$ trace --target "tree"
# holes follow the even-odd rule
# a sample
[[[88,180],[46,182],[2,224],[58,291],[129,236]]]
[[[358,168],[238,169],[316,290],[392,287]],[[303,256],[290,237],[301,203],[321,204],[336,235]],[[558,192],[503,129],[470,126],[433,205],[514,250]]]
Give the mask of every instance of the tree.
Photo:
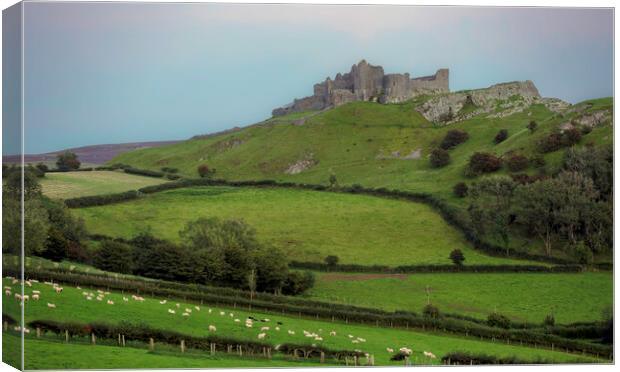
[[[423,316],[426,318],[435,319],[439,319],[441,316],[441,312],[440,314],[439,308],[429,303],[428,303],[424,306],[423,311]]]
[[[280,294],[285,283],[288,273],[288,261],[285,254],[278,248],[270,246],[261,246],[255,253],[254,264],[257,277],[256,280],[256,290],[263,292],[271,292],[275,294]]]
[[[204,164],[197,166],[197,171],[200,177],[203,178],[211,178],[216,173],[216,169],[211,169],[208,165]]]
[[[555,318],[553,313],[546,315],[543,321],[543,325],[547,327],[553,327],[555,324]]]
[[[440,149],[447,150],[452,149],[458,145],[467,141],[469,137],[468,133],[464,131],[456,129],[452,129],[447,132],[440,145]]]
[[[101,243],[101,245],[94,255],[93,262],[94,266],[102,270],[126,274],[132,274],[132,247],[123,243],[111,240],[106,240]]]
[[[497,144],[501,143],[502,142],[508,138],[508,131],[505,129],[501,129],[496,135],[494,139],[494,143]]]
[[[331,188],[337,187],[338,186],[338,182],[335,174],[331,173],[329,177],[329,184]]]
[[[325,257],[324,261],[328,266],[332,268],[336,266],[337,265],[339,261],[339,257],[334,255],[329,255]]]
[[[462,198],[466,196],[467,196],[469,187],[463,182],[458,182],[460,183],[455,184],[453,188],[453,192],[457,197]]]
[[[53,261],[59,262],[66,258],[68,254],[68,243],[61,231],[55,228],[51,228],[48,235],[45,246],[45,250],[41,254],[42,257],[49,259]]]
[[[23,190],[24,199],[27,200],[41,197],[41,187],[37,178],[34,173],[26,169],[22,172],[20,168],[16,168],[15,170],[9,172],[3,184],[3,194],[4,198],[10,198],[14,200],[21,200]],[[22,187],[22,174],[23,176],[23,189]]]
[[[530,132],[531,133],[532,133],[537,129],[538,125],[536,121],[533,120],[528,123],[527,128]]]
[[[472,221],[478,233],[481,235],[489,234],[502,242],[506,250],[506,254],[509,255],[510,232],[510,225],[514,218],[511,210],[516,184],[513,180],[507,177],[490,177],[476,183],[471,187],[470,192],[472,202],[468,209]]]
[[[465,261],[465,257],[460,249],[455,249],[451,252],[449,257],[456,266],[462,266],[463,262]]]
[[[79,168],[81,164],[76,154],[72,152],[67,151],[62,153],[57,156],[56,164],[58,169],[62,171],[68,171],[75,170]]]
[[[313,287],[315,282],[315,277],[313,273],[309,271],[302,272],[296,271],[290,271],[287,276],[282,289],[282,294],[287,295],[296,295],[301,294],[307,290]]]
[[[40,171],[44,173],[49,171],[49,167],[45,164],[40,162],[35,167]]]
[[[430,160],[431,166],[435,168],[439,168],[447,165],[450,161],[450,157],[449,153],[445,150],[440,148],[437,148],[432,151],[430,155]]]
[[[24,202],[23,227],[24,236],[23,245],[25,255],[40,255],[45,248],[45,244],[50,226],[47,213],[40,200],[36,198],[29,199]],[[5,196],[2,201],[2,240],[3,252],[19,255],[22,255],[22,211],[20,201]]]
[[[562,166],[564,170],[571,172],[577,172],[592,179],[596,188],[600,192],[599,196],[604,199],[611,199],[613,186],[613,146],[609,145],[605,146],[586,146],[582,148],[568,148],[564,154]]]

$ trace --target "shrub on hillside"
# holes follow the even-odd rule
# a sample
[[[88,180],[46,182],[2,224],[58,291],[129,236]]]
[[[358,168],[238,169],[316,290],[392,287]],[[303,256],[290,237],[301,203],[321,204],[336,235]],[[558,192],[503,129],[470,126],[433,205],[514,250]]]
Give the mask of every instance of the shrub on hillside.
[[[161,170],[162,172],[169,173],[177,173],[178,171],[178,169],[176,168],[166,167],[162,167]]]
[[[51,228],[48,233],[48,236],[45,245],[45,249],[40,255],[40,256],[56,262],[60,262],[67,257],[68,243],[61,231],[55,228]]]
[[[512,172],[517,172],[525,170],[528,166],[529,164],[529,160],[528,158],[524,156],[519,154],[517,154],[510,156],[506,161],[506,165],[508,169]]]
[[[492,312],[494,313],[489,314],[487,318],[487,324],[492,327],[496,327],[500,328],[509,329],[510,327],[510,319],[504,315],[497,312]]]
[[[580,141],[582,136],[582,132],[578,129],[576,128],[572,128],[570,129],[566,129],[562,134],[562,144],[564,147],[568,147],[572,146],[576,144]]]
[[[133,248],[129,245],[119,242],[110,240],[106,240],[101,243],[100,247],[96,252],[93,259],[94,266],[102,270],[126,274],[132,273],[132,266]]]
[[[455,184],[453,188],[453,193],[458,197],[462,198],[468,195],[468,187],[464,182],[460,182],[456,184]]]
[[[555,324],[555,319],[553,314],[548,314],[544,319],[543,321],[543,325],[547,327],[553,327]]]
[[[309,271],[302,272],[296,271],[290,271],[287,276],[284,282],[284,286],[282,288],[282,294],[287,295],[297,295],[302,293],[313,287],[315,283],[315,277],[313,273]]]
[[[529,122],[527,126],[527,129],[532,133],[537,129],[538,125],[536,121],[533,120]]]
[[[330,267],[334,267],[338,264],[339,260],[339,257],[334,255],[327,255],[324,260],[326,264]]]
[[[440,148],[437,148],[432,151],[430,155],[430,162],[432,167],[436,168],[440,168],[446,166],[450,161],[450,157],[449,153],[445,150]]]
[[[468,140],[469,136],[467,132],[458,129],[448,130],[440,145],[440,148],[447,150],[451,149],[464,142]]]
[[[462,266],[462,265],[465,260],[465,259],[464,255],[460,249],[456,249],[451,252],[449,257],[456,266]]]
[[[500,169],[502,165],[501,159],[493,154],[481,152],[475,152],[470,158],[468,168],[468,173],[471,175],[479,175],[485,173],[489,173],[494,172]]]
[[[494,143],[497,144],[501,143],[502,142],[508,138],[508,131],[505,129],[501,129],[496,135],[494,139]]]
[[[141,169],[130,167],[127,167],[123,168],[125,173],[139,175],[150,177],[154,177],[159,178],[164,177],[164,173],[145,169]]]
[[[530,159],[530,162],[533,167],[539,169],[545,167],[546,163],[545,158],[539,155],[538,156],[534,156],[534,157]]]
[[[38,163],[35,167],[40,171],[44,173],[49,171],[49,167],[46,164],[42,163]]]
[[[197,167],[197,169],[198,175],[202,178],[210,178],[215,174],[216,170],[211,168],[206,164],[202,164]]]
[[[582,134],[580,130],[575,128],[570,128],[572,129],[567,129],[562,132],[556,132],[552,133],[538,141],[537,145],[538,147],[538,151],[542,153],[547,153],[556,151],[564,147],[568,147],[572,146],[576,144],[581,140]]]

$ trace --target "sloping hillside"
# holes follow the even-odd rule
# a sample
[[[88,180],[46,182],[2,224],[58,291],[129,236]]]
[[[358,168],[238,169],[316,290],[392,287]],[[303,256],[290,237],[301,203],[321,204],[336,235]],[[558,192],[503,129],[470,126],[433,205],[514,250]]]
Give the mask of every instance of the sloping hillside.
[[[552,131],[575,120],[590,120],[591,113],[604,113],[612,111],[612,98],[606,98],[584,102],[570,107],[559,113],[552,111],[543,103],[532,104],[520,112],[503,117],[483,113],[461,121],[458,117],[476,111],[464,106],[455,121],[448,125],[430,122],[414,109],[424,103],[429,97],[423,97],[402,104],[381,104],[369,102],[355,102],[321,112],[298,113],[271,119],[252,126],[224,134],[194,139],[168,146],[133,151],[116,156],[110,163],[124,163],[136,167],[157,170],[163,167],[178,168],[183,175],[195,177],[197,165],[205,164],[217,170],[216,177],[237,180],[268,179],[327,184],[330,175],[334,173],[339,184],[355,184],[429,192],[455,202],[451,192],[453,185],[461,181],[474,181],[463,174],[470,155],[478,151],[487,151],[502,155],[513,152],[531,156],[538,155],[535,143]],[[450,151],[452,161],[448,166],[437,169],[431,167],[428,158],[430,151],[438,145],[448,130],[456,128],[469,132],[469,140]],[[613,139],[613,128],[608,122],[593,127],[591,132],[582,138],[580,145],[610,143]],[[561,158],[563,150],[543,155],[549,168],[553,168]],[[493,140],[499,129],[507,129],[509,136],[504,142],[496,145]],[[538,122],[538,129],[532,134],[526,127],[531,120]],[[502,110],[498,103],[497,113]],[[527,173],[537,172],[530,168]]]

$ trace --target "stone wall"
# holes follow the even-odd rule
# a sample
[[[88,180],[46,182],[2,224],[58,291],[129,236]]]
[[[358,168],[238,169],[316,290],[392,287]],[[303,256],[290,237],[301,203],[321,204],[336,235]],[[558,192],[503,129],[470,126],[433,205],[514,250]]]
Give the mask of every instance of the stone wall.
[[[278,116],[290,113],[311,110],[319,110],[331,107],[335,107],[352,101],[374,101],[384,103],[395,103],[407,100],[423,94],[449,93],[449,71],[445,69],[438,70],[435,75],[411,79],[409,74],[385,74],[382,66],[373,66],[362,60],[357,65],[353,65],[350,72],[344,74],[338,73],[334,79],[328,78],[323,82],[314,85],[314,95],[297,100],[290,104],[271,111],[273,116]]]

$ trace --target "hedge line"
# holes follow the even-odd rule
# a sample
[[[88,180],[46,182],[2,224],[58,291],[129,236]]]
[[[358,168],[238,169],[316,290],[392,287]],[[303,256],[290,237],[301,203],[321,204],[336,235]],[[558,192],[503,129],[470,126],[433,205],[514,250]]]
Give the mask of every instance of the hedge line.
[[[520,343],[537,346],[556,347],[568,352],[581,352],[596,355],[611,356],[612,350],[611,346],[563,338],[556,335],[541,333],[526,329],[503,329],[490,327],[480,324],[453,318],[436,319],[421,317],[413,313],[405,312],[388,312],[376,309],[368,309],[351,306],[296,299],[292,301],[288,297],[280,296],[280,301],[273,301],[278,296],[268,297],[265,293],[254,300],[238,295],[227,295],[223,292],[244,292],[220,288],[215,291],[204,291],[204,286],[184,286],[178,283],[157,281],[142,281],[130,279],[118,279],[107,276],[99,276],[65,272],[57,272],[46,270],[29,270],[28,275],[40,280],[55,281],[76,285],[100,287],[110,290],[126,290],[141,293],[149,293],[153,296],[175,298],[202,303],[206,302],[218,306],[247,307],[251,309],[291,314],[297,316],[304,316],[327,320],[351,322],[387,327],[394,327],[438,330],[511,343]],[[16,275],[18,270],[13,268],[5,268],[5,275]]]
[[[418,202],[429,205],[439,213],[447,223],[461,231],[469,242],[477,249],[489,255],[499,257],[506,257],[505,248],[489,243],[480,239],[474,229],[467,221],[460,210],[449,205],[442,200],[428,193],[393,190],[385,188],[367,188],[357,185],[332,188],[324,185],[314,184],[301,184],[289,182],[277,182],[273,180],[243,181],[236,181],[201,179],[185,179],[158,185],[150,186],[137,190],[142,193],[151,193],[180,188],[198,186],[222,186],[245,187],[273,187],[294,188],[308,190],[358,194]],[[556,257],[551,257],[523,252],[513,251],[509,257],[513,258],[546,262],[561,265],[575,264],[574,262]],[[67,199],[73,207],[84,207],[122,201],[123,199],[107,202],[103,201],[99,204],[91,204],[81,200],[79,204],[70,202],[74,199]],[[140,170],[146,172],[154,172],[148,171]]]
[[[64,201],[65,205],[69,208],[75,208],[96,206],[100,206],[136,199],[139,197],[139,191],[131,190],[126,192],[111,194],[79,197],[75,198],[67,199]]]
[[[441,358],[443,364],[452,365],[511,365],[554,364],[555,362],[540,358],[529,360],[522,359],[514,356],[504,357],[499,357],[494,355],[480,354],[476,354],[468,352],[456,351],[447,354]]]
[[[460,266],[454,265],[405,265],[393,267],[378,265],[368,265],[346,264],[328,265],[324,263],[316,262],[310,262],[290,261],[289,267],[294,268],[328,272],[332,271],[339,272],[357,272],[380,273],[453,273],[461,272],[466,273],[501,273],[505,272],[524,273],[571,273],[584,271],[581,265],[558,265],[549,267],[538,265],[464,265]]]
[[[156,171],[141,169],[130,167],[125,167],[123,169],[125,173],[144,176],[150,177],[161,178],[165,176],[166,175],[165,173]]]
[[[49,332],[59,335],[66,333],[70,336],[87,337],[93,334],[99,339],[108,339],[117,340],[120,334],[127,341],[136,341],[148,343],[152,337],[155,342],[173,345],[178,345],[183,341],[186,348],[202,350],[211,350],[212,344],[215,351],[225,352],[230,351],[230,347],[242,347],[242,353],[257,354],[265,353],[267,349],[286,353],[300,350],[304,351],[306,357],[317,356],[322,352],[327,356],[339,360],[344,357],[365,355],[360,352],[348,350],[334,350],[319,346],[285,344],[274,346],[268,343],[242,340],[214,335],[210,335],[206,337],[198,337],[167,330],[153,328],[145,324],[135,324],[127,322],[121,322],[117,324],[112,324],[100,322],[83,323],[71,322],[62,322],[51,320],[35,320],[27,324],[34,329],[39,328],[42,333]]]

